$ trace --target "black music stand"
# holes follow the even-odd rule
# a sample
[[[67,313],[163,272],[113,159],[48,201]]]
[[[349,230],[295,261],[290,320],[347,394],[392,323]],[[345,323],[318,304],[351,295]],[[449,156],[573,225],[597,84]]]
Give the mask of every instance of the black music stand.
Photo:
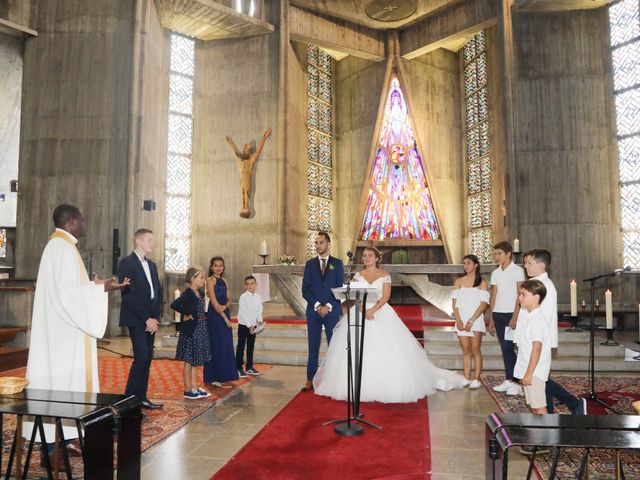
[[[347,358],[347,417],[326,422],[324,425],[339,423],[334,429],[337,434],[344,436],[354,436],[363,434],[363,428],[359,425],[351,422],[355,421],[382,430],[381,426],[365,420],[360,412],[360,398],[365,328],[365,312],[367,298],[374,300],[378,299],[377,289],[373,287],[352,287],[349,282],[346,287],[332,289],[335,298],[350,302],[354,294],[355,306],[354,322],[352,325],[350,309],[347,310],[347,344],[346,348]],[[355,328],[355,354],[352,358],[351,326]],[[362,313],[358,308],[358,304],[362,300]],[[352,363],[355,359],[355,369]]]

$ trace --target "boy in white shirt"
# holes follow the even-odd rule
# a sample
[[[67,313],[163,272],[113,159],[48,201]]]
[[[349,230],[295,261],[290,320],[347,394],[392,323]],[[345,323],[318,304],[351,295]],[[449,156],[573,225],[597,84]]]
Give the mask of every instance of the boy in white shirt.
[[[513,333],[515,329],[519,311],[518,294],[518,285],[525,280],[523,268],[512,262],[512,245],[507,241],[502,241],[493,246],[493,253],[495,261],[499,266],[491,273],[491,295],[490,300],[491,318],[489,324],[489,331],[496,334],[500,345],[504,363],[505,379],[503,383],[493,387],[493,391],[504,392],[508,395],[522,395],[522,388],[514,381],[513,371],[516,360],[516,355],[513,340]]]
[[[521,378],[526,401],[533,413],[540,414],[547,414],[545,387],[550,372],[551,360],[551,354],[550,337],[540,305],[548,292],[543,283],[537,280],[527,280],[520,285],[519,298],[520,304],[523,311],[518,324],[519,336],[518,351],[514,374],[517,378]]]
[[[531,280],[538,280],[543,283],[547,291],[545,300],[541,301],[540,309],[545,319],[549,337],[549,344],[551,348],[558,348],[558,327],[557,294],[553,281],[549,277],[547,270],[551,262],[551,253],[545,249],[533,249],[525,254],[525,269]],[[546,383],[547,413],[554,414],[554,405],[553,398],[557,399],[563,404],[568,407],[573,414],[582,415],[587,415],[587,403],[585,398],[579,398],[569,392],[550,377]],[[514,342],[519,346],[521,330],[517,328]]]
[[[263,303],[260,294],[256,292],[257,284],[255,277],[250,275],[244,279],[245,287],[245,292],[239,297],[238,326],[236,357],[238,372],[240,378],[246,378],[248,374],[256,376],[262,374],[253,367],[253,356],[256,334],[259,327],[264,323],[262,317]],[[245,345],[246,343],[247,353],[246,370],[243,370],[243,365]]]

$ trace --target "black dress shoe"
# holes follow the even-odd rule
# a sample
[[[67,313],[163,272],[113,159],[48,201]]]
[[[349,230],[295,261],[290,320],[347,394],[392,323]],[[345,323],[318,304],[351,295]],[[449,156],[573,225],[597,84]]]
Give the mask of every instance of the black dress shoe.
[[[148,399],[146,400],[142,400],[140,404],[143,408],[151,410],[156,410],[161,409],[163,408],[163,404],[159,403],[153,403],[149,400]]]

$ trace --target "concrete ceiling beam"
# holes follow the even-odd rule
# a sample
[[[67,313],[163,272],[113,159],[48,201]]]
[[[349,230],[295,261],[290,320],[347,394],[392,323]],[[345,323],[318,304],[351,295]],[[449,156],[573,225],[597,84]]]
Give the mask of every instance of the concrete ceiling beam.
[[[427,17],[422,21],[400,30],[400,42],[402,58],[409,60],[450,44],[457,38],[469,37],[480,30],[496,23],[498,1],[476,0],[470,0],[456,3],[450,7],[439,11],[435,14]]]
[[[306,43],[314,44],[327,49],[370,60],[379,61],[386,59],[385,46],[385,33],[361,26],[342,20],[330,18],[317,13],[313,13],[290,5],[289,10],[289,19],[290,39]]]

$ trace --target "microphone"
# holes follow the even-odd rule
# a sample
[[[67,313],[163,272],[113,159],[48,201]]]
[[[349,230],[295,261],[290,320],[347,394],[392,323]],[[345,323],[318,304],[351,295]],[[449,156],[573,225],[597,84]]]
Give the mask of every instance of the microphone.
[[[355,259],[355,255],[349,250],[346,254],[348,258],[352,261]]]
[[[631,266],[628,265],[623,268],[619,268],[614,270],[614,274],[617,276],[618,276],[626,272],[630,272],[631,270]]]

